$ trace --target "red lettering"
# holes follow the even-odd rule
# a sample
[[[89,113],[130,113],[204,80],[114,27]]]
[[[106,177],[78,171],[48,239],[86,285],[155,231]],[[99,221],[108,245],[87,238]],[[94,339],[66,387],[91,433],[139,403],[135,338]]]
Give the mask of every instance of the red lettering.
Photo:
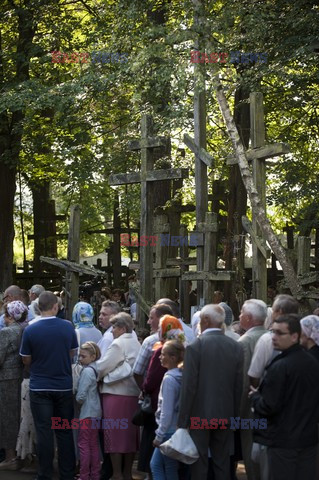
[[[228,420],[226,419],[219,419],[220,430],[221,429],[227,429]]]
[[[199,60],[200,52],[196,51],[191,51],[191,63],[199,63]]]
[[[156,246],[157,244],[158,237],[156,236],[149,236],[149,246]]]
[[[204,429],[210,429],[210,427],[207,419],[201,419],[201,428]]]
[[[207,54],[205,53],[201,53],[200,56],[200,62],[198,63],[207,63],[209,62],[209,58]]]
[[[198,417],[191,417],[190,420],[191,420],[190,429],[199,429],[201,428],[199,424],[200,422],[200,418]]]
[[[53,51],[52,53],[51,51],[52,57],[52,63],[61,63],[61,55],[62,55],[60,51]]]
[[[79,422],[80,422],[78,418],[74,418],[73,420],[72,418],[71,425],[71,429],[79,429]]]
[[[84,52],[85,53],[80,53],[80,59],[81,57],[80,63],[88,63],[89,55],[88,53]]]
[[[139,246],[139,241],[137,236],[133,236],[135,237],[131,237],[131,246]]]
[[[228,53],[220,53],[219,55],[220,59],[220,63],[226,63],[227,61],[228,55],[229,57]]]
[[[210,59],[209,63],[217,63],[218,61],[219,56],[218,53],[211,53],[210,55]]]
[[[210,429],[217,429],[218,427],[218,419],[212,418],[214,419],[210,419]]]
[[[146,236],[142,235],[140,238],[140,246],[147,246],[148,244],[148,236]]]
[[[51,417],[51,423],[52,421],[51,428],[52,429],[60,429],[62,428],[59,422],[61,421],[61,417]]]
[[[71,63],[79,63],[79,54],[77,52],[73,52],[72,54],[71,52]]]
[[[86,419],[81,419],[80,422],[80,429],[84,429],[88,430],[90,427],[90,418],[84,418]]]
[[[69,420],[67,419],[62,419],[62,424],[61,428],[64,429],[70,429],[70,427]]]
[[[128,246],[132,245],[130,243],[130,238],[129,234],[121,234],[120,237],[120,242],[121,246]]]

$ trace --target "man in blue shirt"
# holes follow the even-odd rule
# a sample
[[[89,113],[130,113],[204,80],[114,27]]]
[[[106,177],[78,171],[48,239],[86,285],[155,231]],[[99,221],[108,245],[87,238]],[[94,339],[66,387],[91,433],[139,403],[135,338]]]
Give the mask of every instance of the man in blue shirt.
[[[57,297],[51,292],[45,291],[39,297],[39,308],[41,312],[41,319],[33,325],[29,325],[24,331],[20,353],[25,365],[30,365],[30,400],[32,413],[34,420],[37,437],[37,450],[39,463],[37,480],[48,480],[52,478],[54,451],[54,442],[52,426],[52,417],[59,417],[71,425],[73,414],[72,380],[71,357],[78,346],[75,332],[71,323],[56,317],[58,309]],[[73,480],[75,463],[73,436],[70,428],[55,430],[57,440],[58,450],[59,478],[63,480]]]

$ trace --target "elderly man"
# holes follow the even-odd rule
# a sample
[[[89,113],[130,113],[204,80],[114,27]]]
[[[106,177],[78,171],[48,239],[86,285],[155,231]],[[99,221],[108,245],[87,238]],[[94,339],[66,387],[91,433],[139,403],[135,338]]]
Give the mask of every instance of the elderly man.
[[[36,315],[34,308],[34,304],[35,302],[39,297],[41,293],[45,291],[45,289],[42,285],[38,284],[35,284],[30,288],[29,292],[30,304],[28,308],[34,318]]]
[[[258,431],[258,435],[263,435],[262,443],[268,446],[267,452],[269,463],[271,479],[276,480],[288,479],[295,480],[315,479],[316,446],[318,442],[318,433],[317,429],[319,396],[319,363],[307,353],[299,343],[301,330],[299,318],[296,314],[282,315],[273,323],[272,340],[275,349],[282,352],[271,363],[258,391],[252,387],[251,401],[253,409],[259,416],[267,418],[268,422],[267,430]]]
[[[198,450],[200,457],[191,467],[192,479],[205,479],[207,475],[208,463],[208,447],[211,452],[215,480],[230,480],[230,460],[232,440],[232,433],[227,424],[229,418],[238,416],[242,391],[243,359],[242,345],[223,334],[222,328],[225,318],[225,312],[221,306],[210,304],[202,308],[200,315],[200,321],[201,335],[186,348],[181,392],[179,417],[177,423],[180,428],[191,428],[190,432]],[[217,427],[212,427],[212,422],[217,421]]]
[[[103,337],[99,340],[98,345],[101,351],[101,358],[105,355],[106,351],[113,341],[112,325],[110,321],[112,317],[121,311],[121,309],[118,303],[110,300],[107,300],[102,303],[100,312],[98,320],[99,321],[99,325],[104,331]]]
[[[241,402],[240,415],[241,418],[252,418],[252,413],[248,396],[250,388],[250,384],[248,375],[248,371],[256,344],[260,337],[267,332],[264,326],[264,322],[267,315],[267,306],[262,300],[250,299],[245,302],[242,307],[240,317],[240,325],[246,333],[238,339],[242,346],[244,351],[243,386],[243,393]],[[240,432],[242,451],[246,471],[247,479],[251,480],[259,479],[259,469],[254,467],[251,459],[251,455],[253,440],[252,429],[242,429]]]

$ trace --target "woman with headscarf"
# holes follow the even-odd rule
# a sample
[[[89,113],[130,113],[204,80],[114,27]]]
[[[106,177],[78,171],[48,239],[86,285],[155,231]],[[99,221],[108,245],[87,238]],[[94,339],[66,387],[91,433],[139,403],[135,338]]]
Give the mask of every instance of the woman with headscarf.
[[[152,413],[146,413],[147,418],[145,419],[142,439],[140,449],[140,454],[144,461],[144,465],[149,465],[153,454],[154,448],[152,443],[155,437],[155,431],[157,427],[157,424],[155,420],[155,413],[157,409],[159,392],[162,380],[167,370],[166,368],[162,366],[160,359],[162,348],[166,341],[171,340],[179,340],[184,346],[186,342],[182,324],[179,319],[171,315],[165,315],[160,319],[159,326],[159,342],[155,343],[153,347],[154,352],[152,356],[142,388],[144,396],[149,395],[151,399]]]
[[[4,310],[4,320],[6,326],[2,329],[0,337],[0,448],[4,448],[6,453],[6,457],[4,461],[0,463],[0,470],[17,470],[19,467],[19,463],[16,458],[16,453],[15,449],[19,430],[20,414],[20,397],[23,365],[19,354],[22,332],[21,324],[27,319],[28,309],[21,301],[13,301],[5,305]]]
[[[314,315],[310,315],[305,317],[300,321],[301,327],[301,333],[300,342],[317,361],[319,361],[319,316]]]
[[[76,330],[78,341],[79,346],[86,342],[91,341],[97,343],[102,337],[102,333],[95,327],[93,322],[94,316],[94,312],[93,308],[90,304],[86,302],[80,301],[74,307],[72,315],[72,321]]]

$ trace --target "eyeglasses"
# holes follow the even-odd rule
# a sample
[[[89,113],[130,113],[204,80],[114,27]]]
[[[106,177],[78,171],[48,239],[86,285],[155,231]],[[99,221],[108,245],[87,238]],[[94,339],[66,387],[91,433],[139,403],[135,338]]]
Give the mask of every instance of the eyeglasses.
[[[10,296],[8,295],[7,295],[3,297],[2,301],[4,301]]]
[[[283,332],[281,331],[276,329],[272,329],[271,331],[270,329],[271,334],[281,336],[286,335],[290,335],[290,332]]]

